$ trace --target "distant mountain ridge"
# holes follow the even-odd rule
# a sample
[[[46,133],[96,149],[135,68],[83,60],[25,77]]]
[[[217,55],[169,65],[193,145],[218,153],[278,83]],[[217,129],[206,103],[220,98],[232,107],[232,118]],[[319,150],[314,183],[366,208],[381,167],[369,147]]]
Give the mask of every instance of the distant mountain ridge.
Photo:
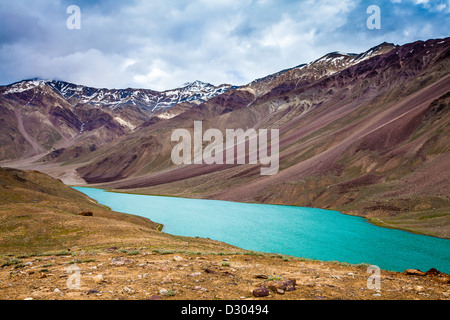
[[[188,83],[179,88],[160,92],[148,89],[116,89],[94,88],[57,80],[44,80],[36,78],[17,82],[7,86],[0,86],[0,109],[3,115],[0,121],[3,125],[0,129],[0,160],[28,157],[57,149],[67,148],[77,144],[77,151],[72,156],[92,151],[124,134],[129,133],[152,118],[156,121],[169,118],[178,114],[179,110],[186,110],[178,108],[168,112],[173,107],[179,104],[183,104],[184,108],[195,106],[227,91],[234,86],[226,84],[217,86],[199,81]]]
[[[123,89],[117,89],[95,88],[71,83],[59,80],[43,80],[35,78],[29,80],[25,80],[11,84],[3,93],[3,95],[19,93],[38,87],[42,85],[47,85],[69,102],[71,105],[84,104],[113,108],[124,106],[128,104],[138,105],[150,113],[159,110],[165,110],[179,103],[186,102],[195,102],[200,103],[208,100],[215,96],[225,92],[232,87],[232,85],[224,84],[217,86],[199,81],[188,83],[181,87],[176,89],[161,91],[157,91],[149,89],[135,89],[131,88]]]

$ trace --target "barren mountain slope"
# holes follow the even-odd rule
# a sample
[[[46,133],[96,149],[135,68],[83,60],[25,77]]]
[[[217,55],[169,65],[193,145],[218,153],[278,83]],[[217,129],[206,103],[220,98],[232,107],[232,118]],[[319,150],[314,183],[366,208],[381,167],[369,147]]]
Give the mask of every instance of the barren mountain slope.
[[[449,234],[448,210],[449,206],[448,190],[449,134],[448,92],[450,87],[449,65],[450,41],[446,39],[411,43],[362,61],[338,72],[299,87],[289,85],[291,81],[279,84],[272,90],[257,97],[250,87],[231,90],[172,119],[159,122],[117,143],[113,152],[102,151],[101,156],[77,171],[90,183],[110,181],[105,186],[143,192],[242,201],[286,204],[338,209],[344,212],[376,218],[394,226],[445,237]],[[257,165],[196,165],[174,167],[170,160],[170,150],[176,144],[170,141],[170,133],[176,128],[184,127],[191,128],[194,120],[204,120],[204,128],[280,128],[280,172],[273,176],[263,177]],[[139,149],[145,144],[145,152]]]

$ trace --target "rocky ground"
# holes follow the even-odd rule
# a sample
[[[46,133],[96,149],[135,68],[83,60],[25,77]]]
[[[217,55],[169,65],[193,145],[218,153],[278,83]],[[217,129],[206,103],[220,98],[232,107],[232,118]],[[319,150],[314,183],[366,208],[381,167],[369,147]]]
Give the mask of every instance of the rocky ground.
[[[275,254],[264,254],[245,250],[220,242],[205,238],[173,236],[160,231],[160,225],[145,218],[112,211],[59,181],[36,171],[23,171],[0,168],[0,300],[145,300],[150,299],[173,300],[301,300],[343,299],[362,300],[403,300],[407,299],[434,300],[448,300],[450,296],[450,276],[437,271],[424,273],[413,269],[405,273],[381,271],[379,288],[373,278],[376,274],[368,273],[368,265],[351,265],[344,263],[315,261]]]
[[[370,276],[375,274],[367,272],[367,265],[351,265],[343,263],[314,261],[291,257],[250,252],[220,253],[205,253],[144,248],[110,248],[85,251],[76,247],[66,251],[30,256],[5,256],[0,261],[0,299],[5,300],[181,300],[246,300],[250,299],[267,300],[320,300],[324,299],[379,300],[450,300],[450,276],[437,271],[425,273],[415,270],[409,270],[404,273],[381,271],[379,289],[370,286],[376,284]]]

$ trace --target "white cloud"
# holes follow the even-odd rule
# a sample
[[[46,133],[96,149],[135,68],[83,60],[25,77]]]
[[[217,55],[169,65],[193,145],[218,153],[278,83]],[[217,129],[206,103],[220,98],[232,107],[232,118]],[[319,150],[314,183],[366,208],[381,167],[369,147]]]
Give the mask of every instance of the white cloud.
[[[240,85],[274,72],[303,63],[309,62],[330,51],[341,51],[360,52],[383,41],[402,42],[420,37],[442,36],[442,22],[418,20],[404,20],[379,33],[369,33],[365,27],[366,11],[365,1],[338,0],[305,1],[273,0],[205,0],[174,1],[138,0],[132,1],[80,2],[81,14],[81,30],[67,30],[65,21],[67,17],[65,2],[17,0],[13,2],[0,2],[0,83],[5,84],[31,77],[55,78],[98,87],[142,87],[160,90],[171,89],[189,81],[200,80],[216,84],[225,83]],[[382,9],[384,26],[388,25],[386,15],[409,10],[390,10],[392,6],[410,8],[416,6],[428,6],[431,12],[448,12],[450,8],[450,0],[433,2],[424,0],[386,0]]]

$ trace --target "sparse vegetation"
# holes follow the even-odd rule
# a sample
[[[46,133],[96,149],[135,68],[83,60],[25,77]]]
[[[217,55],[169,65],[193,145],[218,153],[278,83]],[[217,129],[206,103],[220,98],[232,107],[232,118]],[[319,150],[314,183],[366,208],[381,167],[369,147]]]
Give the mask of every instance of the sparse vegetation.
[[[138,250],[132,250],[128,252],[129,253],[127,254],[132,256],[133,255],[138,255],[142,253]]]
[[[170,289],[169,289],[165,295],[169,297],[175,296],[177,293],[177,291]]]
[[[73,254],[69,251],[60,251],[55,254],[57,256],[67,255],[69,256]]]
[[[11,258],[13,259],[9,259],[1,265],[2,267],[14,265],[21,264],[22,262],[22,260],[15,258]]]

